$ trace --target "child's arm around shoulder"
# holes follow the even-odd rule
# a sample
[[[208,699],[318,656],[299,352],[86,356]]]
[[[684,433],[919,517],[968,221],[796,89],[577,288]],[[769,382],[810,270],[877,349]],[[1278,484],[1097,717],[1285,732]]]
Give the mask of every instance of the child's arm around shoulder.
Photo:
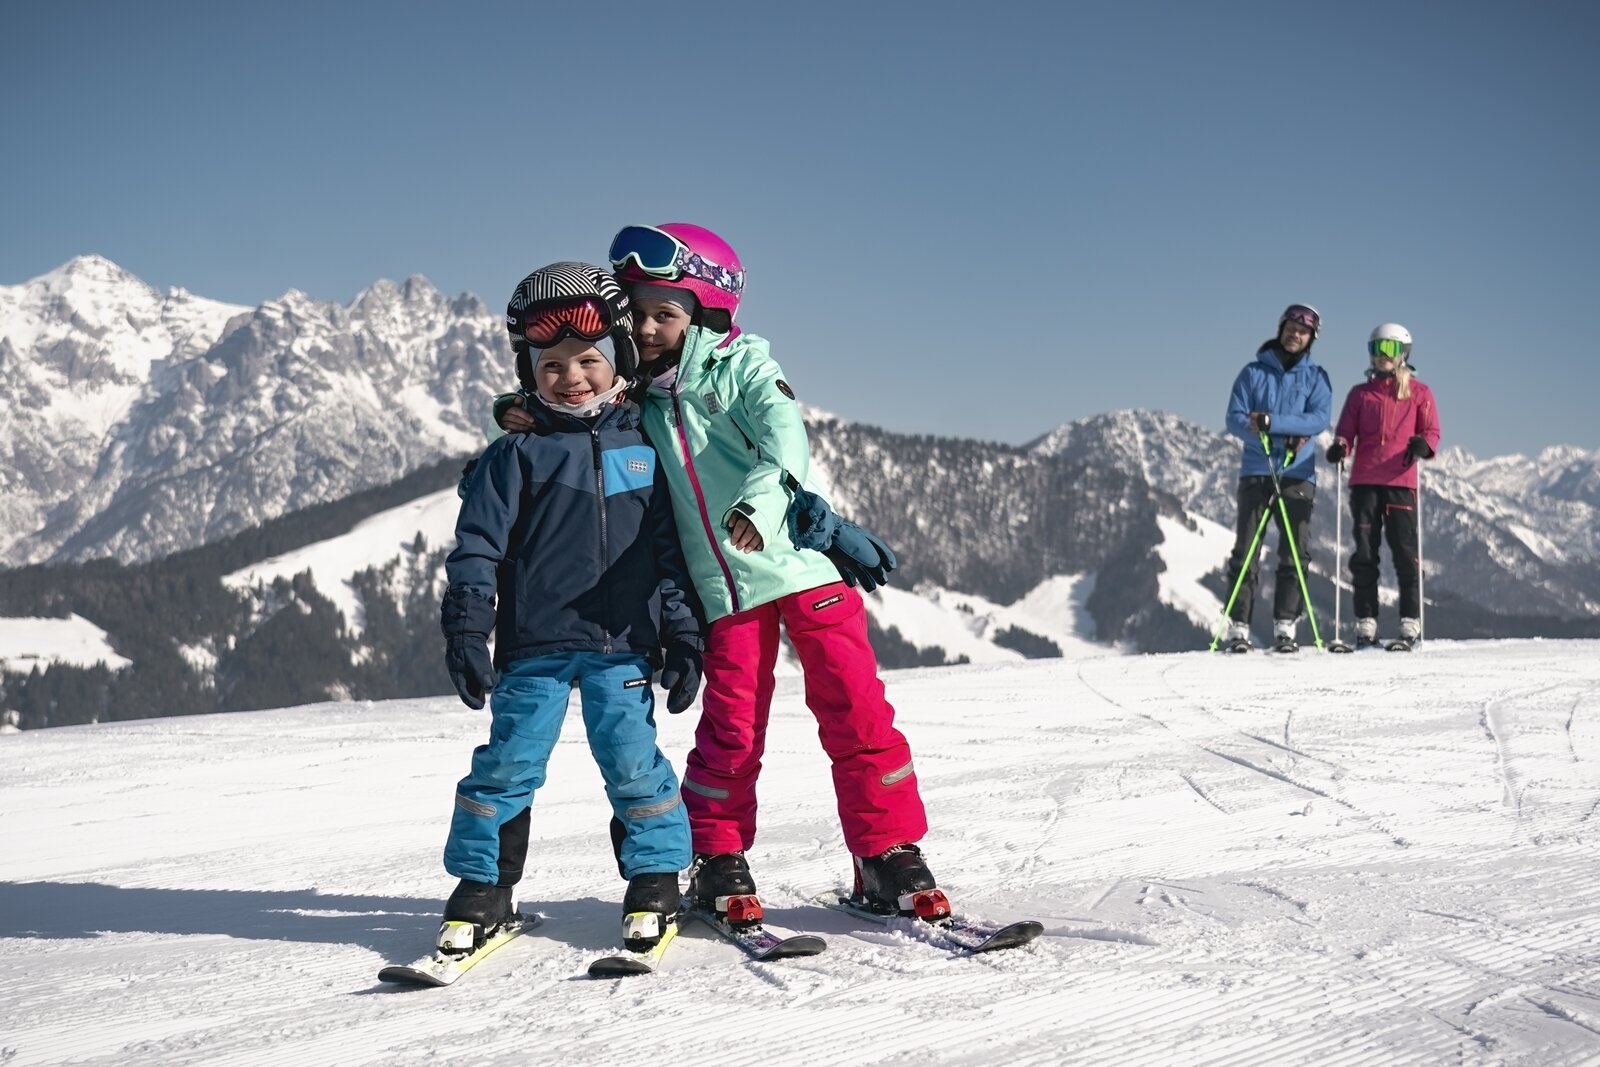
[[[762,350],[753,350],[743,355],[733,369],[741,392],[737,402],[741,430],[751,435],[758,454],[755,463],[741,485],[730,511],[743,514],[753,523],[765,543],[770,544],[785,535],[785,518],[790,501],[785,474],[803,486],[809,473],[810,453],[806,428],[795,393],[784,379],[779,364]]]

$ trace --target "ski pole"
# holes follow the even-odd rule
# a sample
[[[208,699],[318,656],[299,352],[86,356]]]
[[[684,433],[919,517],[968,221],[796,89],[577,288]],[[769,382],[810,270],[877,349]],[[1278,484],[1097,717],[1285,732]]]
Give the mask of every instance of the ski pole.
[[[1284,536],[1288,543],[1305,606],[1313,633],[1315,647],[1320,651],[1324,647],[1318,629],[1299,553],[1292,531],[1292,526],[1283,494],[1278,472],[1272,464],[1269,441],[1266,432],[1260,432],[1259,437],[1267,454],[1269,471],[1272,475],[1281,516]],[[1292,463],[1294,453],[1286,448],[1284,467],[1285,471]]]
[[[1338,570],[1338,555],[1342,550],[1342,512],[1344,504],[1344,482],[1345,468],[1343,459],[1337,464],[1336,487],[1336,553],[1333,574],[1336,613],[1334,641],[1329,645],[1329,652],[1351,652],[1351,647],[1342,641],[1342,592]]]
[[[1255,554],[1266,525],[1272,514],[1270,501],[1268,506],[1263,509],[1262,516],[1251,542],[1249,551],[1243,559],[1229,598],[1225,606],[1222,619],[1225,620],[1231,617],[1231,610],[1235,602],[1246,572],[1255,563]],[[1215,651],[1221,636],[1221,619],[1218,626],[1214,629],[1209,651]]]
[[[1336,553],[1342,552],[1342,518],[1344,465],[1342,457],[1337,466],[1336,479]],[[1336,614],[1335,625],[1335,643],[1342,643],[1342,599],[1337,570],[1337,557],[1336,555],[1334,577]]]
[[[1423,513],[1422,508],[1423,486],[1423,478],[1422,463],[1417,462],[1417,559],[1419,616],[1418,620],[1419,630],[1419,643],[1425,631],[1425,613],[1423,547]]]

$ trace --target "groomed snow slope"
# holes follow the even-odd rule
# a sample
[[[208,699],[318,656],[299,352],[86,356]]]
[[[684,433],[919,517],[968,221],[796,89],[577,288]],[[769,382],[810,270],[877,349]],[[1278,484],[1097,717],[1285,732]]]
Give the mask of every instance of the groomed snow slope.
[[[384,961],[412,959],[429,943],[449,880],[438,864],[454,788],[487,719],[443,698],[150,721],[0,735],[0,951],[0,1064],[612,1064],[621,1062],[747,1064],[1577,1064],[1600,1058],[1600,647],[1588,642],[1432,643],[1416,654],[1180,655],[976,665],[890,675],[934,828],[924,845],[959,908],[984,917],[1041,919],[1047,935],[1030,947],[967,960],[806,903],[847,876],[827,768],[795,678],[781,681],[762,784],[762,833],[750,855],[774,924],[824,934],[830,950],[815,959],[754,965],[692,925],[655,977],[595,982],[581,977],[587,961],[613,947],[622,890],[606,838],[607,811],[577,715],[571,715],[534,814],[534,851],[521,899],[547,921],[449,990],[395,991],[374,981]],[[661,719],[664,746],[681,766],[694,713]]]

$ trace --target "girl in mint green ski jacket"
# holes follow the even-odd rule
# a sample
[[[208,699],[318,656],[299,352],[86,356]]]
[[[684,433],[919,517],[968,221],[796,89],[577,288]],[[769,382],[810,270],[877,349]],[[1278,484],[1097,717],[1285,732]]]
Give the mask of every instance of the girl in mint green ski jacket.
[[[894,721],[868,637],[863,598],[827,554],[793,546],[787,520],[793,490],[803,487],[810,470],[809,443],[796,396],[762,338],[743,333],[733,322],[745,280],[737,255],[716,233],[684,223],[658,227],[627,227],[614,238],[610,259],[632,300],[641,372],[650,384],[641,400],[643,425],[666,475],[687,566],[710,623],[705,650],[702,713],[681,785],[696,854],[688,894],[732,923],[759,921],[761,909],[744,853],[755,841],[756,795],[783,627],[805,673],[805,697],[830,757],[843,839],[854,858],[855,896],[873,910],[937,917],[950,909],[915,845],[928,828],[908,745]]]

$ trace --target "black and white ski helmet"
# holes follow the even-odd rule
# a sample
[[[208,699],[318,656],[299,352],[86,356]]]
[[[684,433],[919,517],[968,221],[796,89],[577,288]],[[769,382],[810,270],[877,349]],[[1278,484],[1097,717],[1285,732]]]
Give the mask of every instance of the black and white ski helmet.
[[[622,378],[633,379],[638,363],[633,337],[633,322],[627,294],[608,271],[588,263],[563,260],[534,270],[518,284],[507,306],[506,325],[519,361],[530,348],[548,348],[571,336],[595,342],[609,336],[615,351],[614,367]]]

